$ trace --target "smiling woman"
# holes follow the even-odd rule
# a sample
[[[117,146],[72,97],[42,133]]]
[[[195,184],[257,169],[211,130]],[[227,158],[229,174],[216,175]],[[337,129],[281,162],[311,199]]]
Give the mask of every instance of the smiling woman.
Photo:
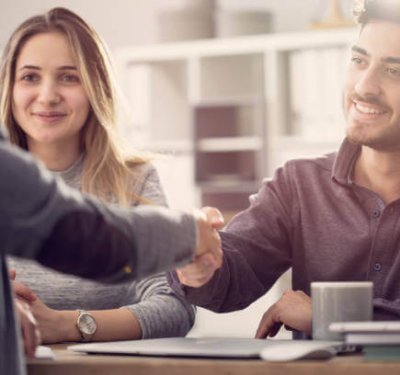
[[[5,49],[0,74],[1,119],[9,130],[11,142],[27,150],[43,161],[45,165],[70,186],[94,195],[104,201],[129,207],[144,203],[166,205],[166,200],[155,169],[145,158],[136,153],[128,157],[122,154],[116,133],[116,98],[109,55],[99,36],[87,23],[74,13],[64,8],[55,8],[44,14],[27,19],[12,35]],[[29,301],[34,315],[38,322],[44,342],[134,339],[167,336],[181,336],[187,333],[194,321],[194,309],[190,304],[176,297],[162,273],[133,283],[115,287],[86,281],[49,270],[30,262],[13,258],[8,260],[11,268],[16,270],[15,290],[19,296]]]
[[[82,85],[75,58],[66,36],[58,32],[51,32],[35,35],[26,42],[19,55],[16,64],[12,103],[14,118],[26,135],[27,146],[30,151],[41,158],[50,170],[64,170],[68,168],[78,159],[81,152],[80,133],[89,117],[90,105],[87,95]],[[50,50],[49,45],[53,46]]]

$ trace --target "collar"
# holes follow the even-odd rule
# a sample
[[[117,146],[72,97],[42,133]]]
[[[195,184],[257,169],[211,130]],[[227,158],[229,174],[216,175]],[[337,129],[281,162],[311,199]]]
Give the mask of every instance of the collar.
[[[349,142],[346,137],[342,143],[337,154],[333,165],[332,174],[332,179],[341,184],[346,185],[350,185],[352,182],[352,177],[355,163],[359,155],[361,150],[361,146]]]

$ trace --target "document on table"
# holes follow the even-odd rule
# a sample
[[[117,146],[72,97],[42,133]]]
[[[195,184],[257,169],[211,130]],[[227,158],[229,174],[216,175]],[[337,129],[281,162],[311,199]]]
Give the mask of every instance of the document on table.
[[[55,359],[55,355],[53,351],[50,347],[40,345],[36,348],[35,357],[37,359],[46,359],[53,360]]]

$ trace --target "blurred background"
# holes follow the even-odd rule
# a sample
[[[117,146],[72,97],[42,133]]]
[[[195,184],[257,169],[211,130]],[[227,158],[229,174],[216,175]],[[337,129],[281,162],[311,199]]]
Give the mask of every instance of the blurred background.
[[[341,111],[341,85],[351,43],[356,34],[350,15],[351,0],[88,0],[2,0],[0,15],[0,49],[4,46],[10,33],[26,18],[56,6],[64,6],[78,13],[96,29],[110,47],[114,58],[118,81],[124,97],[124,105],[121,109],[120,131],[129,146],[153,152],[159,155],[155,160],[171,206],[182,210],[210,204],[219,207],[228,219],[248,206],[248,196],[256,192],[263,178],[270,177],[275,169],[291,158],[308,156],[329,152],[337,148],[343,136],[343,123]],[[191,336],[253,336],[263,313],[290,285],[290,271],[287,271],[268,294],[243,311],[218,315],[201,309]],[[278,337],[288,337],[289,333],[283,330]]]
[[[77,12],[94,26],[107,42],[112,49],[128,45],[143,45],[158,42],[158,33],[157,14],[161,11],[167,9],[185,8],[191,4],[211,3],[207,0],[68,0],[2,0],[0,16],[0,46],[6,42],[8,36],[17,25],[26,18],[34,14],[56,6],[65,6]],[[270,12],[273,16],[273,25],[271,32],[286,32],[306,30],[311,20],[321,18],[327,10],[328,0],[215,0],[212,7],[218,11],[224,10],[263,11]],[[342,10],[346,15],[350,15],[351,0],[341,0]]]

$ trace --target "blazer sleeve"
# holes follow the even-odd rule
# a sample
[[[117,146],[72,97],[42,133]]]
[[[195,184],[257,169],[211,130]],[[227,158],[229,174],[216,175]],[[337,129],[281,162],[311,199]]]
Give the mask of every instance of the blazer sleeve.
[[[30,155],[12,146],[0,134],[0,244],[4,252],[21,257],[35,259],[44,265],[60,271],[94,279],[114,282],[142,278],[151,274],[175,268],[190,261],[194,252],[196,241],[196,226],[193,216],[161,207],[143,206],[127,210],[105,206],[95,199],[82,195],[55,178]]]

